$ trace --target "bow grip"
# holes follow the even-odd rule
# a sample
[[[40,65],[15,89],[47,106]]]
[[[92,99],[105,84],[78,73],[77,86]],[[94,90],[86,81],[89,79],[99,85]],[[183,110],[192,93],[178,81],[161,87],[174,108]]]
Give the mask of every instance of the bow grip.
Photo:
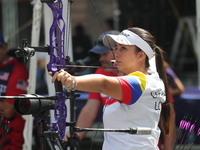
[[[63,88],[61,83],[62,82],[57,80],[57,78],[54,83],[55,90],[56,94],[61,94],[63,90]],[[52,77],[54,74],[53,72],[53,74]]]
[[[61,94],[62,90],[63,90],[62,86],[61,81],[56,80],[54,83],[55,89],[56,94]]]

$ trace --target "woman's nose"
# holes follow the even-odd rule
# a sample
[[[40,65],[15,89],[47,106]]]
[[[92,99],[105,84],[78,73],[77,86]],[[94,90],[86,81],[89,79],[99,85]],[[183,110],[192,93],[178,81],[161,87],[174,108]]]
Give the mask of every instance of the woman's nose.
[[[119,54],[116,48],[115,50],[114,48],[113,53],[115,56],[115,57],[119,57]]]

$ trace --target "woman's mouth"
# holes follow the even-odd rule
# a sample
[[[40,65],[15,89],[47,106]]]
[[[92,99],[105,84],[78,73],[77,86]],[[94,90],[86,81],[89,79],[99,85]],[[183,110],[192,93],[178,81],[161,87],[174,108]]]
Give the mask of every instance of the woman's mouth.
[[[115,62],[116,64],[120,64],[121,62],[117,60]]]

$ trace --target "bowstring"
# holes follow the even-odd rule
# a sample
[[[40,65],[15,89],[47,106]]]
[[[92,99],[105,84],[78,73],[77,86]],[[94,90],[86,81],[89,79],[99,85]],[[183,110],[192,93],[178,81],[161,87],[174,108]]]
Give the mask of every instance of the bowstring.
[[[100,24],[101,28],[104,34],[106,32],[104,28],[103,24],[100,18],[99,13],[94,2],[94,0],[91,0],[92,5],[94,9],[96,15]],[[107,36],[106,35],[106,39],[110,47],[111,47],[111,45],[109,41]]]
[[[104,30],[103,24],[100,18],[99,13],[94,2],[94,0],[91,0],[92,5],[94,9],[96,15],[100,24],[101,28],[103,32],[104,34],[105,32],[105,28]]]

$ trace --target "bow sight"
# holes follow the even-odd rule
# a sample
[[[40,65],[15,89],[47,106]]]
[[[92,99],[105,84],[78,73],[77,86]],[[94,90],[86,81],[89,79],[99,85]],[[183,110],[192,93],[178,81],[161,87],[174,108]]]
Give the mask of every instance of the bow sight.
[[[20,95],[24,97],[22,98],[16,99],[14,103],[14,107],[17,113],[21,115],[27,115],[32,114],[34,116],[39,116],[45,112],[49,110],[54,109],[55,101],[56,97],[46,97],[35,94],[27,94],[25,95]]]

